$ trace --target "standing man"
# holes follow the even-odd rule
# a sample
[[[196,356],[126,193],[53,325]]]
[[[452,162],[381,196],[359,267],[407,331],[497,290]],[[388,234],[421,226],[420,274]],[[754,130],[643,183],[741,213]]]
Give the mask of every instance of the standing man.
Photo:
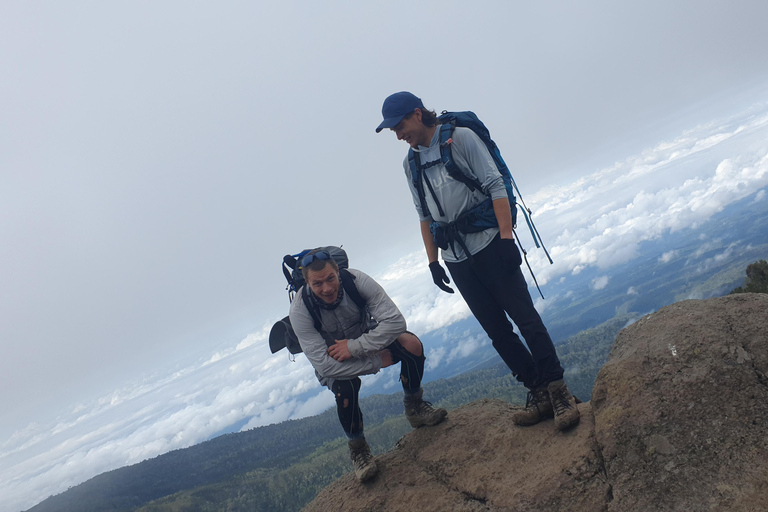
[[[345,277],[341,278],[339,266],[327,250],[315,250],[302,257],[297,263],[305,282],[292,301],[289,316],[292,327],[304,353],[311,363],[321,384],[328,387],[335,395],[339,420],[349,440],[350,455],[357,479],[363,482],[375,476],[378,470],[364,435],[363,418],[358,399],[362,375],[377,373],[380,369],[401,362],[400,380],[404,391],[404,402],[406,417],[412,427],[433,426],[443,421],[447,414],[445,409],[434,409],[431,404],[422,399],[421,381],[423,377],[425,358],[422,344],[416,336],[406,330],[406,322],[402,314],[380,285],[362,271],[345,269]]]
[[[450,176],[442,158],[437,116],[434,111],[426,110],[421,99],[409,92],[399,92],[386,97],[382,109],[383,120],[375,131],[389,128],[414,151],[404,160],[404,169],[421,225],[421,232],[434,282],[443,291],[453,293],[448,276],[438,260],[438,244],[442,249],[442,255],[451,276],[469,307],[492,341],[494,347],[513,374],[529,390],[525,410],[515,414],[513,420],[518,425],[532,425],[554,416],[556,429],[562,430],[579,422],[579,413],[574,399],[563,381],[563,370],[548,332],[534,306],[520,268],[522,258],[514,239],[511,208],[502,177],[484,143],[470,128],[456,127],[449,142],[452,158],[462,173],[481,185],[478,191]],[[476,213],[490,202],[495,227],[474,231],[465,229],[466,211]],[[413,181],[409,160],[413,160],[420,172],[424,194],[420,195]],[[507,318],[507,314],[519,328],[528,346],[523,344]]]

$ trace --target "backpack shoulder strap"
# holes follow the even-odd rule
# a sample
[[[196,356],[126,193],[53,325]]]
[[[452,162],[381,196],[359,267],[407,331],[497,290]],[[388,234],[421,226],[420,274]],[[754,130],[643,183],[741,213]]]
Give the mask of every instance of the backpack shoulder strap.
[[[322,328],[319,312],[316,307],[313,306],[313,303],[309,295],[308,283],[302,287],[302,297],[305,305],[309,313],[313,320],[313,324],[315,329],[319,332]]]
[[[408,157],[409,166],[411,173],[411,180],[417,192],[423,214],[429,216],[429,210],[426,203],[426,199],[423,184],[421,177],[420,159],[418,154],[411,148],[409,148]]]
[[[440,125],[440,146],[441,158],[449,175],[453,178],[463,183],[472,190],[482,191],[481,183],[476,178],[472,178],[468,176],[457,167],[452,155],[452,145],[453,141],[452,136],[456,126],[456,120],[451,118],[449,122],[446,118],[446,122]]]
[[[352,302],[356,304],[360,312],[360,320],[363,325],[369,325],[369,322],[373,320],[371,314],[365,299],[361,296],[355,284],[355,276],[346,269],[340,269],[340,278],[345,291]]]
[[[533,222],[531,210],[526,206],[509,168],[503,159],[497,145],[491,138],[489,130],[473,111],[451,112],[443,111],[437,119],[444,125],[466,127],[473,131],[483,142],[486,146],[503,179],[511,209],[513,225],[516,225],[517,213],[517,198],[520,198],[521,208],[536,246],[543,248],[551,264],[552,260],[549,255]],[[450,138],[441,138],[441,156],[449,173],[453,178],[462,181],[462,173],[457,169],[451,153]],[[470,182],[465,182],[472,189]]]
[[[345,291],[353,302],[360,310],[364,310],[366,306],[366,302],[360,294],[355,284],[355,276],[346,269],[339,269],[341,283]]]

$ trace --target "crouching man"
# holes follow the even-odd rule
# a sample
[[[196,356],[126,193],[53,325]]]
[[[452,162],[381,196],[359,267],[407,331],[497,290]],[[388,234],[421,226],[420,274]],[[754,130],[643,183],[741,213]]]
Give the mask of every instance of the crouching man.
[[[381,369],[400,362],[400,378],[404,392],[405,413],[411,427],[432,426],[442,422],[447,414],[445,409],[434,409],[430,403],[423,400],[421,384],[425,360],[423,346],[415,335],[407,331],[404,317],[380,285],[365,273],[352,269],[345,269],[342,278],[338,265],[326,250],[316,250],[309,253],[298,262],[306,284],[298,291],[290,309],[290,321],[303,351],[313,366],[320,383],[328,387],[335,395],[339,420],[349,440],[350,455],[357,479],[363,483],[377,474],[378,469],[364,436],[362,412],[359,407],[358,396],[361,384],[360,376],[377,373]]]

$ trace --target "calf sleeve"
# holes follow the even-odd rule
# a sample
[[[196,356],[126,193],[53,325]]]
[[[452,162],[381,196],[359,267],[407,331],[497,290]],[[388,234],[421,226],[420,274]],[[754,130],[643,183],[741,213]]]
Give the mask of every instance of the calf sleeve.
[[[351,439],[363,437],[363,416],[359,406],[358,396],[361,385],[361,381],[359,377],[349,380],[337,380],[333,383],[332,388],[336,400],[338,416],[342,427],[347,436]]]
[[[421,387],[421,383],[424,372],[425,357],[422,350],[422,355],[417,356],[409,352],[396,340],[386,348],[390,350],[392,355],[393,363],[401,362],[400,378],[404,391],[409,394],[418,392]]]

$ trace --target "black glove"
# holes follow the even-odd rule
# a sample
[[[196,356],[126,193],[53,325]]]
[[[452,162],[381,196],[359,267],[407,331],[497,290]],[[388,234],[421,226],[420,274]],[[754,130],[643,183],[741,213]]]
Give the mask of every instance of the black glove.
[[[431,263],[430,262],[429,267],[434,283],[442,290],[449,293],[454,293],[454,290],[450,287],[446,284],[451,282],[446,273],[445,269],[442,267],[438,261],[435,261]]]
[[[520,252],[514,239],[501,238],[500,241],[500,247],[502,262],[511,266],[520,266],[522,263],[522,257]]]

